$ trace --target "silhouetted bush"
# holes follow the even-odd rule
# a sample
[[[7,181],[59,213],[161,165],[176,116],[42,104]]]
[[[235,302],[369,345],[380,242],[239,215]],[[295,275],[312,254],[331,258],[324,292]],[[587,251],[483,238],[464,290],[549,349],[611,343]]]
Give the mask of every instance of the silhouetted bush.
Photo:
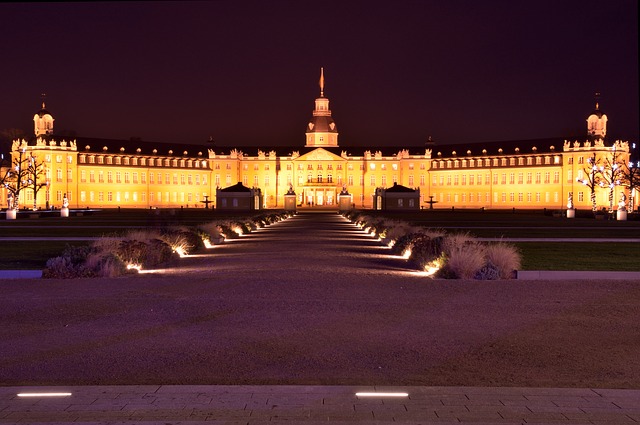
[[[409,263],[419,270],[424,270],[427,265],[442,255],[442,248],[443,238],[441,237],[432,238],[424,234],[419,234],[414,239],[412,244],[411,253],[409,257]]]

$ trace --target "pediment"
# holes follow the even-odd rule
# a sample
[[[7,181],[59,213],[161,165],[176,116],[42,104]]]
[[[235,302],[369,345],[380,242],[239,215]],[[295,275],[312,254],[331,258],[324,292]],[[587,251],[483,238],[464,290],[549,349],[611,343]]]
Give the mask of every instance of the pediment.
[[[321,148],[317,148],[297,158],[296,161],[344,161],[344,158],[329,151],[325,149]]]

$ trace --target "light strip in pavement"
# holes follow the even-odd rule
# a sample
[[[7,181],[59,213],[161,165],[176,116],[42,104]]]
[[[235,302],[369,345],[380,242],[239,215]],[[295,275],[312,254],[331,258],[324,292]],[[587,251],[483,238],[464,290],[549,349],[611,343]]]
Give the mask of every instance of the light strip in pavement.
[[[71,393],[18,393],[17,396],[20,397],[65,397],[70,396],[73,394]]]
[[[358,397],[408,397],[409,393],[395,392],[359,392],[355,394]]]

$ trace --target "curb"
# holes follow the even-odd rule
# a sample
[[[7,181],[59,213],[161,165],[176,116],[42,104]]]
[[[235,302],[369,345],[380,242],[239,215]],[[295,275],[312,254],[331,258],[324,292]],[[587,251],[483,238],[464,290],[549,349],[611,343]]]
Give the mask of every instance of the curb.
[[[520,280],[604,280],[640,280],[640,271],[567,271],[528,270],[524,271],[517,271],[517,279]]]

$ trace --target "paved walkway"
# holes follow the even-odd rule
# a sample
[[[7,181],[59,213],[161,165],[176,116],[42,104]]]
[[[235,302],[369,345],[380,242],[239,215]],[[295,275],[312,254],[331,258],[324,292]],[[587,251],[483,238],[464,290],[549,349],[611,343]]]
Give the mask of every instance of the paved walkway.
[[[27,423],[58,424],[72,423],[99,424],[241,424],[252,425],[277,423],[300,424],[444,424],[465,423],[488,424],[608,424],[612,425],[640,423],[640,390],[535,388],[402,386],[398,387],[354,386],[327,386],[151,385],[109,386],[0,387],[0,423]],[[273,280],[276,275],[283,285],[291,283],[287,276],[304,274],[305,270],[322,271],[322,263],[312,266],[311,252],[300,249],[301,245],[310,241],[298,235],[299,220],[295,220],[277,232],[269,232],[270,250],[274,249],[274,241],[280,240],[280,253],[291,254],[297,249],[302,260],[283,270],[272,265],[273,253],[264,251],[265,244],[259,242],[267,236],[262,232],[229,244],[238,245],[215,256],[220,284],[226,284],[225,275],[233,276],[244,269],[235,259],[245,257],[240,253],[253,248],[252,264],[263,272],[261,277],[252,275],[251,279]],[[328,236],[317,228],[311,238],[341,251],[341,257],[332,258],[333,269],[352,268],[354,259],[346,255],[353,247],[335,238],[342,230],[334,229]],[[361,252],[356,259],[368,265],[374,246],[370,245],[370,250]],[[341,219],[336,215],[324,215],[321,219],[334,225]],[[395,263],[389,262],[380,266],[391,273],[398,268]],[[33,394],[51,392],[66,394],[54,397]],[[192,273],[209,273],[198,269],[196,256]],[[49,366],[41,354],[42,372]],[[67,332],[72,326],[57,330],[62,336]],[[375,393],[371,396],[357,395],[361,392]],[[164,282],[157,278],[159,291]],[[256,299],[267,296],[257,292]],[[168,310],[161,316],[170,315],[173,310]],[[30,373],[32,379],[43,376]],[[106,352],[109,348],[103,344],[101,350]],[[13,358],[19,353],[5,353]],[[82,361],[89,361],[91,357],[87,355]],[[381,395],[388,392],[395,393],[391,396]],[[297,234],[297,241],[290,239]],[[82,341],[91,339],[83,336]],[[124,286],[115,282],[114,286]]]
[[[488,424],[606,424],[615,425],[640,423],[640,390],[621,390],[533,388],[439,387],[368,387],[346,386],[87,386],[77,387],[0,388],[0,423],[101,423],[214,424],[253,425],[278,423],[299,424],[452,424],[465,423]],[[23,396],[24,394],[55,392],[70,394],[55,397]]]

